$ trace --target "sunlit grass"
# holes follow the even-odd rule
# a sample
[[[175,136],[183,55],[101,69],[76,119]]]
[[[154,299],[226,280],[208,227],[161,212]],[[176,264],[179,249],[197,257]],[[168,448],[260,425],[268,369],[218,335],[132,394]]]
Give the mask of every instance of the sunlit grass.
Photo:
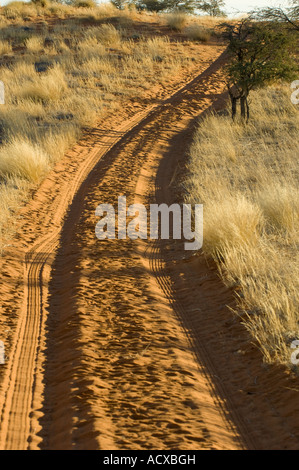
[[[215,259],[225,282],[234,287],[239,294],[238,301],[239,305],[238,314],[242,316],[246,326],[255,339],[267,361],[290,362],[290,340],[299,337],[299,265],[298,261],[299,223],[298,148],[299,112],[291,102],[288,87],[273,87],[252,94],[252,119],[248,126],[233,122],[229,116],[210,116],[200,123],[190,151],[189,174],[185,187],[188,200],[204,203],[204,252]]]

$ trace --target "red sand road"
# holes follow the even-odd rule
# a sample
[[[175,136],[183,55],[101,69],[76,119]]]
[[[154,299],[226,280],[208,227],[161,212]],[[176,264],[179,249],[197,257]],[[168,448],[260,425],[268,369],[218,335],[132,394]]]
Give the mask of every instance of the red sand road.
[[[162,102],[137,114],[110,132],[96,130],[57,165],[23,210],[19,236],[22,240],[25,256],[22,296],[10,287],[9,280],[20,277],[21,261],[16,258],[17,241],[3,260],[2,275],[8,280],[2,290],[3,305],[8,309],[12,298],[21,305],[8,362],[4,367],[0,401],[1,419],[0,449],[235,449],[298,448],[297,396],[296,381],[284,371],[262,366],[260,354],[251,344],[244,329],[227,307],[233,304],[233,294],[221,283],[214,266],[208,266],[201,256],[191,256],[179,242],[164,241],[98,240],[95,236],[95,208],[100,203],[117,204],[118,195],[127,195],[128,203],[171,202],[178,200],[174,183],[182,174],[185,154],[188,149],[197,117],[212,107],[222,107],[223,84],[220,71],[225,57],[221,56],[192,81]]]

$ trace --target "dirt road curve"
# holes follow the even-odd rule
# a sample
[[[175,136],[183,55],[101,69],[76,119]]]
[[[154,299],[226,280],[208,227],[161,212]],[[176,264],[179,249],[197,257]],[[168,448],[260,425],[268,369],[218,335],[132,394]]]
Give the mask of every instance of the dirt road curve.
[[[213,266],[208,268],[201,258],[188,256],[179,243],[121,240],[98,241],[95,236],[95,207],[102,202],[117,205],[117,196],[126,195],[128,202],[173,202],[180,196],[174,191],[173,182],[179,175],[185,151],[190,140],[196,117],[218,100],[220,106],[222,89],[221,57],[186,86],[161,103],[138,114],[112,132],[98,130],[80,147],[74,150],[74,163],[70,160],[59,163],[23,211],[22,236],[25,241],[24,299],[8,361],[5,368],[0,400],[1,422],[0,449],[224,449],[297,447],[298,441],[294,422],[288,421],[267,395],[261,397],[257,390],[260,371],[253,377],[256,366],[254,361],[247,367],[237,353],[245,333],[227,310],[233,296],[220,282]],[[11,276],[8,265],[15,254],[12,248],[6,259],[7,276]],[[267,383],[260,385],[268,388],[273,376],[266,374]]]

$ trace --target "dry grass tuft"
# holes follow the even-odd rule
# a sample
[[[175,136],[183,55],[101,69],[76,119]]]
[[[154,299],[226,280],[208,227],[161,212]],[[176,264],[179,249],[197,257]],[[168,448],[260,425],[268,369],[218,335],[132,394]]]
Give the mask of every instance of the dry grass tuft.
[[[36,182],[40,180],[45,174],[49,168],[49,158],[45,153],[38,145],[34,145],[28,141],[24,140],[15,140],[5,146],[0,151],[0,175],[2,178],[9,177],[16,177],[23,178],[29,181]]]
[[[182,31],[186,25],[188,21],[188,17],[189,16],[184,13],[180,12],[173,12],[175,13],[170,13],[165,15],[166,24],[172,29],[176,31]]]
[[[7,41],[0,41],[0,55],[3,55],[8,54],[12,52],[12,48],[11,44]]]
[[[290,100],[290,88],[281,86],[269,88],[252,94],[252,121],[247,127],[239,123],[233,124],[230,117],[210,116],[200,123],[190,151],[189,176],[185,183],[188,202],[204,202],[204,252],[215,259],[225,282],[234,287],[238,295],[238,312],[262,351],[266,361],[290,364],[291,351],[290,342],[299,337],[299,272],[298,253],[299,233],[298,144],[299,112]]]
[[[188,38],[194,41],[206,42],[210,40],[211,36],[211,31],[206,28],[198,24],[194,23],[185,28],[184,32]]]
[[[43,50],[44,45],[43,44],[43,38],[38,36],[33,36],[25,40],[25,45],[28,51],[35,53],[37,53]]]
[[[68,87],[65,78],[64,72],[59,67],[55,67],[48,72],[46,74],[36,78],[34,82],[30,82],[23,86],[20,90],[17,96],[37,102],[41,102],[45,104],[49,103],[51,101],[58,101],[66,92]]]

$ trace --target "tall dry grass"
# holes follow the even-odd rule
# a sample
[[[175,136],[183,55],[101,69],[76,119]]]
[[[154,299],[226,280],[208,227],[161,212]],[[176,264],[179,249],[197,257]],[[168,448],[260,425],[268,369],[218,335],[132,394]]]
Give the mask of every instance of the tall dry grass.
[[[12,48],[11,44],[7,41],[0,41],[0,55],[3,55],[8,54],[12,52]]]
[[[0,175],[2,178],[15,177],[23,178],[28,180],[38,182],[45,174],[49,168],[50,157],[43,151],[39,145],[35,145],[25,139],[23,140],[17,139],[12,141],[1,149],[0,150]]]
[[[218,26],[223,23],[223,19],[215,17],[205,16],[196,16],[182,12],[178,11],[176,12],[168,13],[160,15],[161,18],[168,27],[176,31],[183,33],[189,40],[194,41],[198,41],[205,42],[209,41],[212,35],[217,33]]]
[[[299,170],[298,163],[299,109],[291,103],[289,87],[278,86],[252,93],[252,118],[248,126],[232,122],[230,116],[213,115],[203,120],[199,125],[190,150],[189,173],[185,182],[186,198],[193,203],[204,203],[204,253],[215,258],[225,282],[236,289],[238,305],[237,312],[261,350],[267,362],[281,362],[290,365],[291,352],[290,345],[291,341],[299,338],[299,257],[298,253],[299,233]]]
[[[186,27],[184,31],[187,37],[192,40],[194,41],[198,41],[205,42],[209,41],[211,37],[211,30],[197,23],[192,23]]]
[[[185,26],[187,25],[188,21],[188,15],[185,13],[181,12],[177,12],[169,13],[165,15],[166,24],[172,29],[176,30],[177,31],[182,31]]]
[[[20,194],[19,202],[24,199],[24,191],[28,184],[37,184],[51,166],[79,137],[82,129],[94,125],[108,116],[117,113],[132,101],[146,104],[152,89],[173,80],[174,75],[196,68],[183,44],[169,41],[167,37],[161,37],[148,31],[147,35],[136,34],[134,22],[151,23],[157,21],[156,16],[125,9],[120,12],[110,4],[95,6],[89,1],[79,8],[50,2],[45,7],[23,2],[13,2],[0,9],[0,54],[8,57],[0,62],[0,80],[4,81],[6,105],[0,105],[0,203],[3,204],[0,231],[4,235],[12,223],[8,222],[9,207],[14,207]],[[10,192],[13,203],[8,204]]]

